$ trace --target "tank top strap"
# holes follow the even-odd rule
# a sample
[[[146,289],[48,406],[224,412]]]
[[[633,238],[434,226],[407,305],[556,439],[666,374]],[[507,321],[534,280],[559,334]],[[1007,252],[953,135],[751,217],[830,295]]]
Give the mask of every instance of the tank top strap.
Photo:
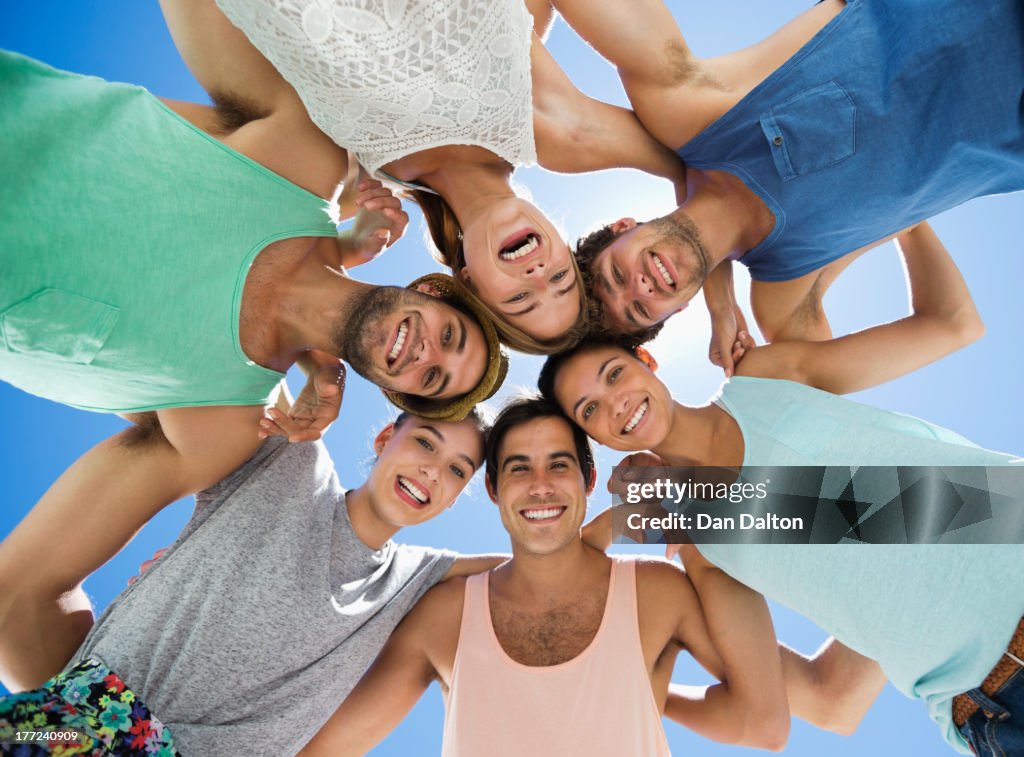
[[[636,560],[628,558],[613,557],[612,562],[607,601],[602,625],[591,645],[596,649],[603,647],[614,650],[616,654],[632,654],[634,648],[640,648],[636,584]]]
[[[459,650],[461,651],[467,642],[471,643],[477,648],[492,637],[491,622],[489,607],[489,571],[467,577],[465,585],[462,620],[460,625]]]

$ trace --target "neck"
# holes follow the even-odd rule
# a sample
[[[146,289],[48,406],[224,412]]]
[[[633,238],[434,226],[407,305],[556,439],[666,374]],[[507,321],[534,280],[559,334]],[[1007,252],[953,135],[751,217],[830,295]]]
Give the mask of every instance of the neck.
[[[290,366],[304,351],[313,349],[344,357],[337,342],[338,324],[346,322],[353,314],[360,298],[373,286],[351,279],[331,254],[336,251],[335,240],[324,237],[321,251],[314,251],[287,276],[275,283],[273,303],[276,328],[275,360]]]
[[[467,227],[482,212],[498,200],[516,197],[510,181],[513,170],[511,165],[490,153],[479,148],[453,148],[435,150],[440,160],[433,160],[423,166],[417,178],[439,193],[451,208],[462,228]],[[450,155],[445,149],[452,150]]]
[[[707,253],[709,270],[725,260],[738,258],[761,242],[774,229],[775,219],[771,211],[759,197],[736,177],[721,171],[703,171],[689,169],[687,173],[688,194],[685,200],[672,215],[680,214],[689,218],[698,228]]]
[[[357,537],[368,547],[375,550],[379,549],[399,531],[399,527],[386,523],[376,516],[371,500],[372,496],[365,483],[360,488],[350,491],[346,496],[346,504],[350,521]]]
[[[518,596],[529,597],[541,602],[549,600],[564,605],[566,595],[582,587],[588,589],[593,580],[600,575],[600,569],[607,557],[601,552],[587,545],[578,536],[557,551],[541,555],[530,553],[513,544],[513,559],[494,571],[493,579]]]
[[[717,435],[717,413],[713,412],[716,408],[712,405],[697,408],[689,407],[674,401],[671,427],[664,441],[651,450],[671,466],[706,466],[713,465],[716,458],[715,451],[715,442]]]

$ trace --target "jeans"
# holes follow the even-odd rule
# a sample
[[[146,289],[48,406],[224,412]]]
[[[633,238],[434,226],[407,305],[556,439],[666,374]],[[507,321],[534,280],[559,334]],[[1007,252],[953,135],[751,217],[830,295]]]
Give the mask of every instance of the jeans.
[[[979,757],[1011,757],[1024,754],[1024,668],[1020,668],[989,698],[979,688],[966,693],[981,707],[959,730]]]

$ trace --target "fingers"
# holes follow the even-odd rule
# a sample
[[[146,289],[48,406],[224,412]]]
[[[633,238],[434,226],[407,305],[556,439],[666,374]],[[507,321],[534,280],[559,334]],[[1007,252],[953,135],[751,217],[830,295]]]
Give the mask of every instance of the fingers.
[[[666,559],[671,560],[675,558],[679,553],[682,545],[676,544],[668,544],[666,546],[665,555]]]

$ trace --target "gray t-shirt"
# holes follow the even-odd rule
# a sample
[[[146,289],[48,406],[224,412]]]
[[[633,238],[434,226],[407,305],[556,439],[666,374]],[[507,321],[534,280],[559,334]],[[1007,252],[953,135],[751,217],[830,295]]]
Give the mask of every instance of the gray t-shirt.
[[[322,443],[293,444],[271,439],[236,473],[197,496],[196,512],[172,547],[104,611],[71,664],[85,657],[98,658],[119,675],[170,730],[181,753],[187,757],[295,754],[315,733],[361,678],[397,624],[428,588],[443,578],[455,556],[450,552],[387,543],[381,550],[371,550],[354,535],[333,463]]]

